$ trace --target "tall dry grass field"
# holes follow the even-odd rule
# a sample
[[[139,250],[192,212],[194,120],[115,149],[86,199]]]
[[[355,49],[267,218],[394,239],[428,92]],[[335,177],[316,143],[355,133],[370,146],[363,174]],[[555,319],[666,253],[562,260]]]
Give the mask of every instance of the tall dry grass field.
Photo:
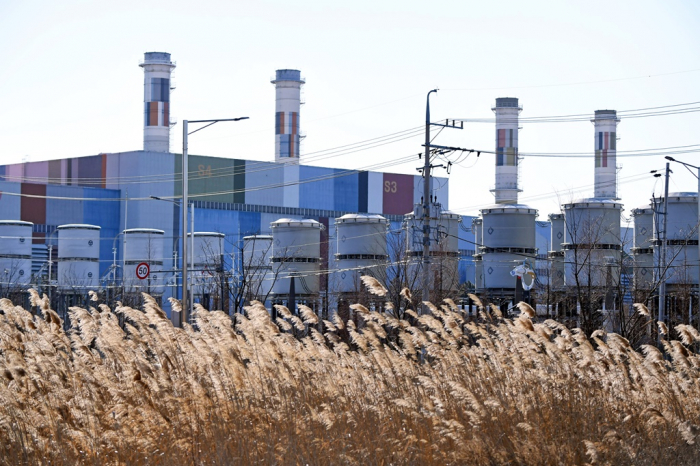
[[[684,341],[665,341],[663,353],[650,345],[637,352],[621,337],[608,333],[588,338],[553,321],[533,323],[526,307],[518,319],[505,319],[487,310],[473,323],[450,302],[426,315],[400,320],[354,305],[360,324],[321,321],[307,308],[299,319],[281,307],[282,318],[272,322],[265,307],[255,303],[233,321],[225,313],[197,310],[195,328],[175,329],[150,297],[143,310],[101,305],[88,309],[71,309],[72,330],[65,332],[59,318],[35,292],[31,300],[40,312],[36,316],[6,300],[0,300],[0,454],[3,464],[197,464],[360,464],[364,465],[437,464],[695,464],[699,463],[700,358],[690,350],[699,334],[690,328],[677,329]]]

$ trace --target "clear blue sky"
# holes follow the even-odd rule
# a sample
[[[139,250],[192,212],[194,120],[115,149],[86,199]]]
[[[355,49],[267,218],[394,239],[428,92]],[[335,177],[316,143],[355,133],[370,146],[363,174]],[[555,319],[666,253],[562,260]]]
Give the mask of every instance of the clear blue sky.
[[[249,121],[217,125],[191,137],[191,153],[259,160],[274,160],[274,88],[269,82],[277,68],[299,68],[306,80],[301,120],[302,130],[306,135],[301,156],[424,125],[426,91],[438,86],[441,91],[431,99],[433,118],[491,118],[495,97],[517,96],[524,108],[521,117],[590,114],[597,109],[627,110],[700,101],[700,1],[608,1],[564,2],[542,1],[359,1],[350,2],[300,1],[151,2],[9,1],[0,4],[0,134],[2,163],[49,159],[142,149],[143,73],[138,64],[146,51],[168,51],[177,63],[171,113],[176,120],[249,116]],[[539,209],[541,219],[558,210],[559,202],[592,195],[593,158],[525,158],[521,165],[521,201]],[[618,151],[700,144],[700,113],[692,113],[623,120],[618,127]],[[522,123],[520,153],[593,152],[593,127],[589,121],[562,123]],[[494,199],[488,190],[494,183],[494,156],[483,154],[456,165],[450,176],[450,208],[471,215]],[[620,158],[620,194],[627,210],[645,203],[654,191],[662,193],[662,185],[645,172],[664,167],[663,156]],[[364,168],[381,161],[386,163],[421,151],[422,136],[361,152],[320,160],[315,164],[344,168]],[[494,147],[493,123],[468,123],[463,131],[445,131],[436,138],[437,143],[491,151]],[[675,166],[671,191],[697,191],[697,180],[680,166]],[[415,174],[420,162],[415,156],[413,162],[392,165],[383,170]],[[181,124],[174,127],[171,150],[181,151]],[[700,164],[698,152],[676,156],[692,164]]]

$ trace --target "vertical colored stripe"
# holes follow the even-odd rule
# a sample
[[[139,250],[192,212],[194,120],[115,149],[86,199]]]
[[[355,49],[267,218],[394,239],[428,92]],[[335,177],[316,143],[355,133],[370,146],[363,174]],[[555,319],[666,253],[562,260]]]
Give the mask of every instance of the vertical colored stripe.
[[[604,145],[603,149],[606,150],[610,149],[609,148],[609,132],[604,132]]]
[[[297,112],[292,112],[291,117],[292,115],[291,121],[292,119],[291,129],[291,133],[292,135],[296,135],[297,133]]]
[[[158,126],[158,102],[149,102],[148,105],[148,126]]]
[[[369,172],[363,171],[358,174],[358,212],[368,212],[369,182],[368,178]]]
[[[293,135],[289,135],[289,157],[293,157],[295,152],[294,145],[294,137]]]
[[[603,150],[602,151],[602,167],[607,167],[607,155],[608,151],[609,150],[605,149]]]
[[[602,150],[603,148],[603,141],[602,143],[603,136],[602,132],[598,132],[597,135],[597,144],[596,149],[598,150]]]
[[[500,128],[497,132],[497,137],[498,141],[497,143],[497,147],[505,147],[505,130]]]
[[[610,135],[610,149],[612,150],[616,150],[616,132],[611,132]]]
[[[284,127],[285,121],[285,116],[284,112],[280,112],[279,117],[280,115],[280,134],[285,134],[285,125]]]
[[[163,102],[163,126],[169,127],[169,102],[165,101],[167,102]]]

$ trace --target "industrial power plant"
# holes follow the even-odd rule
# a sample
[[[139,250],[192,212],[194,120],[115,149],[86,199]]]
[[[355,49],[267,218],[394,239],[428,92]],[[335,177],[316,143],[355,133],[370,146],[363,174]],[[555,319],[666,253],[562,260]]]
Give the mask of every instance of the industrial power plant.
[[[559,212],[542,212],[518,201],[525,187],[519,175],[519,119],[523,108],[517,97],[500,97],[495,99],[494,202],[472,217],[449,211],[448,177],[438,178],[442,189],[433,191],[429,172],[415,175],[303,165],[301,121],[301,89],[306,83],[299,70],[281,69],[275,72],[274,159],[268,162],[171,153],[171,75],[176,66],[168,52],[147,52],[141,65],[144,75],[143,150],[132,151],[0,166],[0,295],[18,300],[30,286],[46,294],[60,312],[88,300],[90,292],[101,294],[107,301],[138,305],[144,292],[154,297],[175,320],[168,298],[186,299],[183,309],[194,310],[194,304],[235,313],[254,300],[291,308],[303,303],[325,316],[335,313],[350,317],[350,304],[359,302],[378,310],[384,305],[366,292],[360,276],[372,276],[387,288],[395,313],[406,308],[419,309],[422,301],[440,302],[447,297],[470,309],[475,295],[495,303],[507,314],[519,300],[531,303],[541,315],[569,318],[576,324],[620,328],[633,302],[644,302],[667,321],[690,323],[698,313],[698,193],[667,192],[629,211],[634,226],[628,243],[622,218],[624,207],[618,197],[617,127],[621,120],[615,110],[595,110],[593,117],[593,171],[595,183],[592,196],[564,203]]]

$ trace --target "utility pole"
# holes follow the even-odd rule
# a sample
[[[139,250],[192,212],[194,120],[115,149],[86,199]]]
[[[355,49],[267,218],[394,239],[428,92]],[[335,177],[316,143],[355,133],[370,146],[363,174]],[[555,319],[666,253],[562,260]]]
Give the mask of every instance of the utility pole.
[[[666,279],[667,271],[666,260],[667,244],[668,240],[667,237],[668,199],[669,179],[670,171],[669,164],[667,161],[665,172],[664,204],[663,213],[662,232],[660,258],[661,280],[659,290],[659,314],[658,319],[661,323],[665,321],[666,313]]]
[[[422,207],[423,209],[423,232],[422,273],[423,277],[422,290],[422,301],[429,301],[430,281],[430,229],[431,213],[430,213],[432,201],[431,196],[431,168],[436,167],[449,168],[442,165],[431,166],[430,155],[431,149],[438,149],[447,152],[468,150],[460,148],[431,145],[430,136],[430,126],[439,126],[447,128],[463,129],[463,122],[459,122],[459,127],[454,119],[451,123],[447,120],[445,124],[431,123],[430,118],[430,110],[429,101],[431,93],[437,93],[439,89],[433,89],[427,93],[426,110],[424,165],[422,169],[423,185]],[[423,314],[428,312],[427,306],[423,305],[421,308]]]

